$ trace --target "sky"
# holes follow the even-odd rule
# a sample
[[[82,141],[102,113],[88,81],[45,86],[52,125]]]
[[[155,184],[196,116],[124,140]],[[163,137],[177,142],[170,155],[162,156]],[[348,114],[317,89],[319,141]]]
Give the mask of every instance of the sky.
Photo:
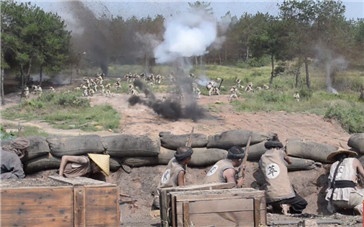
[[[110,0],[106,1],[96,0],[82,0],[82,2],[86,2],[88,7],[90,7],[95,12],[101,15],[103,13],[114,16],[121,16],[124,18],[129,18],[133,16],[140,18],[149,16],[153,18],[155,16],[159,14],[165,16],[165,17],[186,12],[189,6],[188,3],[194,1],[178,0],[171,0],[167,1],[163,0]],[[215,16],[219,19],[228,12],[230,12],[232,16],[237,16],[238,18],[246,12],[250,14],[254,14],[258,12],[267,13],[271,15],[278,15],[278,9],[277,5],[283,1],[281,0],[213,0],[211,1],[203,1],[210,3]],[[42,8],[47,11],[57,12],[60,16],[67,15],[67,11],[70,10],[63,4],[68,0],[15,0],[18,2],[30,2]],[[353,19],[364,18],[364,0],[344,0],[343,3],[346,7],[345,17],[348,19]]]

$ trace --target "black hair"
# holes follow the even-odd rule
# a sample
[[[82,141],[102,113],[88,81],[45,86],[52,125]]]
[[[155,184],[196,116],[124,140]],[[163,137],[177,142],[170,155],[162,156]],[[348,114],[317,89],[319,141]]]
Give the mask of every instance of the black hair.
[[[228,153],[227,158],[230,159],[241,159],[245,157],[245,151],[242,147],[238,146],[235,146],[231,147],[228,151]]]
[[[193,152],[192,148],[185,146],[181,147],[178,147],[176,152],[174,156],[178,162],[184,161],[186,159],[191,157],[193,153]]]

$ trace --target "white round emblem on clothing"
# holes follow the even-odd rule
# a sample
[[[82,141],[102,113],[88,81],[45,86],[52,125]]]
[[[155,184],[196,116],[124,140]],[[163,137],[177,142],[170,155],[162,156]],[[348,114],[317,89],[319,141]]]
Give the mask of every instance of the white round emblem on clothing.
[[[270,179],[273,179],[277,177],[280,173],[280,169],[278,165],[274,163],[270,163],[270,164],[266,166],[265,171],[266,177]]]
[[[161,181],[163,184],[167,183],[169,181],[170,177],[170,169],[167,169],[162,176]]]
[[[219,166],[215,165],[211,167],[209,171],[208,171],[206,175],[209,176],[213,175],[216,171],[217,171],[218,167]]]

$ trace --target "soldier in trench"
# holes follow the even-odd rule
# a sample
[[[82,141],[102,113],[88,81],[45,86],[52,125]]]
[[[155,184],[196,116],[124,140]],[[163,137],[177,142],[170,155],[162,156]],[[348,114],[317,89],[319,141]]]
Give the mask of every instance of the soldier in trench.
[[[240,166],[245,155],[245,151],[241,147],[237,146],[232,146],[228,151],[227,158],[219,161],[214,165],[210,169],[207,173],[203,181],[204,184],[213,183],[234,183],[239,189],[242,185],[244,180],[243,176],[238,176],[238,172],[239,172],[236,168]]]
[[[307,201],[297,194],[294,189],[289,179],[288,174],[287,164],[292,164],[284,148],[282,143],[277,139],[279,138],[275,138],[271,141],[267,141],[265,144],[265,148],[268,149],[261,157],[259,164],[260,169],[264,176],[265,182],[265,187],[267,203],[269,205],[273,208],[273,211],[281,211],[284,215],[293,214],[301,214],[307,205]]]
[[[90,153],[87,155],[78,156],[74,156],[68,155],[62,156],[61,162],[59,170],[59,175],[67,178],[80,177],[87,177],[98,180],[106,181],[106,176],[110,175],[109,165],[110,167],[110,156],[103,154],[96,154]]]
[[[22,164],[21,159],[25,154],[26,150],[29,146],[31,142],[27,139],[22,137],[19,137],[14,140],[9,143],[10,144],[3,145],[0,152],[1,156],[0,155],[1,167],[1,172],[0,179],[21,179],[25,177],[25,175]]]
[[[188,164],[189,163],[190,163],[193,152],[192,148],[187,146],[184,146],[177,148],[176,152],[174,156],[169,162],[160,180],[158,187],[158,189],[163,188],[180,186],[184,186],[185,184],[185,180],[186,168]],[[159,196],[159,191],[155,191],[154,194],[154,198],[152,206],[152,209],[155,210],[160,209]]]

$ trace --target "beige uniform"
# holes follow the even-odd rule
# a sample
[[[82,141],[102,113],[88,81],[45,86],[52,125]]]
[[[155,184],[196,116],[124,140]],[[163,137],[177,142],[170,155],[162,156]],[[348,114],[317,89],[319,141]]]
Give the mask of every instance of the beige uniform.
[[[87,156],[80,156],[83,158],[86,160],[87,160],[87,162],[83,164],[75,163],[70,162],[66,164],[64,171],[64,176],[68,178],[79,177],[87,177],[91,174],[92,170],[90,160]]]
[[[214,165],[213,165],[207,173],[205,179],[204,177],[203,183],[207,184],[208,183],[225,183],[227,182],[224,176],[223,175],[224,171],[228,169],[233,169],[236,171],[233,165],[231,160],[227,159],[224,159],[219,161]]]
[[[265,177],[266,184],[266,194],[267,202],[273,202],[291,198],[295,197],[295,193],[288,176],[288,171],[284,159],[285,154],[283,150],[271,149],[263,154],[260,160],[260,167]]]
[[[185,171],[185,168],[179,163],[177,162],[176,158],[172,158],[169,162],[166,169],[161,178],[158,188],[174,187],[178,186],[178,174],[182,171],[186,172]]]
[[[337,186],[334,191],[332,198],[332,203],[336,206],[340,208],[354,208],[362,214],[363,210],[363,205],[362,205],[364,197],[364,189],[358,189],[355,187],[339,187]],[[357,175],[356,169],[354,169],[353,164],[355,158],[345,158],[338,168],[337,174],[335,178],[335,182],[344,182],[342,181],[352,182],[355,186],[357,183],[357,178],[356,173]],[[339,162],[340,161],[335,161],[337,162],[333,163],[330,169],[329,179],[332,181],[334,177],[334,173]],[[328,201],[330,201],[333,189],[331,187],[327,189],[327,193],[325,199]]]

